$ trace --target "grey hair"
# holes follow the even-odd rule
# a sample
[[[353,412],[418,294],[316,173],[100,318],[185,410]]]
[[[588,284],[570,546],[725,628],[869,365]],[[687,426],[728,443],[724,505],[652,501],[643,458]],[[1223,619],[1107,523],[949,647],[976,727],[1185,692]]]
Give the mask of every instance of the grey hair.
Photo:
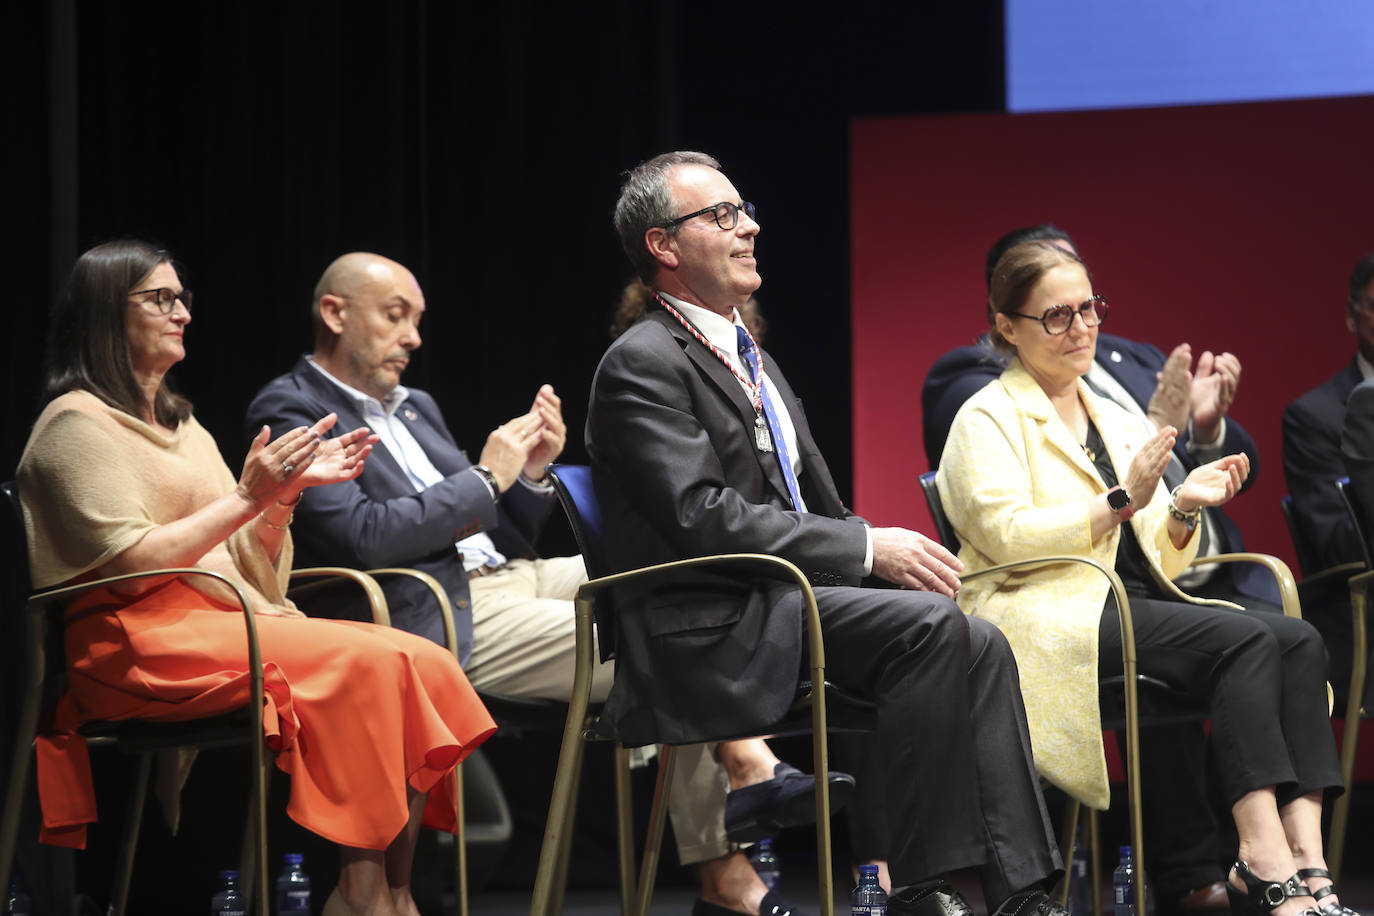
[[[623,249],[641,280],[651,286],[659,264],[645,245],[645,235],[649,229],[663,226],[674,217],[675,202],[668,186],[667,175],[675,166],[698,165],[721,171],[720,162],[705,153],[690,151],[673,151],[656,156],[641,163],[628,172],[615,207],[613,221]],[[676,233],[678,226],[665,229],[670,235]]]

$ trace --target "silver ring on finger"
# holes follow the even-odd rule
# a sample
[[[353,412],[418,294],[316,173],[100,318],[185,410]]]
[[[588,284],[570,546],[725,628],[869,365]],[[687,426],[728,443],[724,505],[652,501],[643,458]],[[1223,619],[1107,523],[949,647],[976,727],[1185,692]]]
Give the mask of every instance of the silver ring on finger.
[[[284,462],[282,466],[284,472],[286,476],[290,476],[293,472],[294,468],[291,464]]]

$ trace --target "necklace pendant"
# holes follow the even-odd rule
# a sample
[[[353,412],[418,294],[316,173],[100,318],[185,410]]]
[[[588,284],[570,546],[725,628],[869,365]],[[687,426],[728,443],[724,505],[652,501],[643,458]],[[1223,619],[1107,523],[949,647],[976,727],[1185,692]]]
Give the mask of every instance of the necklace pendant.
[[[759,451],[765,453],[770,453],[774,451],[774,448],[769,429],[763,415],[756,416],[755,433],[756,444]]]

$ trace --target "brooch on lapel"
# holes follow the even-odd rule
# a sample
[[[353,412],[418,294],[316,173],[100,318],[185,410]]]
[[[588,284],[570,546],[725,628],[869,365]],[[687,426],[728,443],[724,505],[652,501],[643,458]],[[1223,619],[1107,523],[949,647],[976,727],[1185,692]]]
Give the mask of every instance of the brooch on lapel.
[[[403,411],[403,415],[407,420],[412,421],[416,420],[418,415],[416,411],[412,408],[407,407]]]

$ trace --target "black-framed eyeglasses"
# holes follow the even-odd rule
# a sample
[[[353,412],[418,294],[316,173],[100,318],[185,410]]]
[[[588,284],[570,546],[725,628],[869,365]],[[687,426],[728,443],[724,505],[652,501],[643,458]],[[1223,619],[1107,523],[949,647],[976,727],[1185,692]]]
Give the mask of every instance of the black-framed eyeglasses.
[[[661,228],[670,229],[688,220],[707,214],[712,214],[719,228],[727,231],[735,229],[738,223],[739,214],[742,210],[751,220],[755,218],[756,207],[752,202],[743,201],[739,203],[724,201],[683,216],[672,219],[663,224]]]
[[[152,296],[152,298],[144,301],[155,305],[162,314],[170,314],[174,309],[176,300],[180,299],[187,312],[191,312],[193,295],[189,289],[184,289],[179,292],[165,288],[148,289],[131,292],[129,297],[144,296]]]
[[[1016,317],[1040,321],[1047,334],[1054,336],[1066,333],[1071,326],[1075,315],[1081,318],[1085,327],[1093,327],[1099,325],[1105,320],[1109,306],[1105,297],[1095,295],[1076,306],[1066,304],[1056,305],[1046,309],[1039,317],[1015,312],[1002,313],[1010,317]]]

